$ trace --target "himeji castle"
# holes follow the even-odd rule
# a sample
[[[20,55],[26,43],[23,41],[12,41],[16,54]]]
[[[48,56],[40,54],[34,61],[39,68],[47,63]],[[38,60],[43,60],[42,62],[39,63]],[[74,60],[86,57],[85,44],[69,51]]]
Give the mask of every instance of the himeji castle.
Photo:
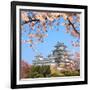
[[[35,56],[35,59],[33,61],[33,65],[59,65],[61,63],[68,63],[72,60],[68,57],[70,57],[70,55],[66,53],[68,53],[66,49],[66,45],[65,47],[64,43],[62,43],[58,42],[55,47],[55,50],[51,53],[53,54],[51,54],[46,58],[45,58],[41,55],[40,54]]]
[[[33,65],[55,65],[56,64],[55,59],[55,57],[53,56],[51,56],[47,58],[45,58],[41,55],[37,55],[36,57],[35,55],[35,60],[33,60]]]

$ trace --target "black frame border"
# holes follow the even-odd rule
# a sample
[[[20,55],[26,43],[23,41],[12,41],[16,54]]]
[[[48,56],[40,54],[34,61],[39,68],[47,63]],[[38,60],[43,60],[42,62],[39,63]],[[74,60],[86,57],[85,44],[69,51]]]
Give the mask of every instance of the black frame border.
[[[88,20],[87,22],[88,18],[88,6],[81,5],[77,5],[61,4],[46,3],[30,2],[24,2],[16,1],[12,1],[11,4],[11,40],[10,45],[11,49],[10,47],[11,62],[11,87],[12,89],[19,88],[32,88],[41,87],[45,87],[60,86],[72,85],[76,85],[87,84],[88,82],[88,67],[87,69],[88,65],[88,37],[87,32],[88,34],[88,27],[87,29],[88,25]],[[17,79],[16,74],[17,73],[16,70],[16,56],[17,58],[16,53],[16,40],[17,42],[16,37],[16,6],[19,6],[17,5],[26,6],[32,6],[47,7],[56,7],[61,8],[59,7],[64,8],[72,8],[79,9],[83,9],[85,10],[84,17],[85,22],[84,23],[85,27],[84,30],[85,34],[84,32],[85,37],[84,40],[85,40],[84,47],[85,52],[84,53],[85,57],[84,59],[85,63],[84,66],[85,64],[84,71],[84,81],[80,81],[66,82],[61,82],[51,83],[35,84],[27,84],[17,85],[16,80]]]

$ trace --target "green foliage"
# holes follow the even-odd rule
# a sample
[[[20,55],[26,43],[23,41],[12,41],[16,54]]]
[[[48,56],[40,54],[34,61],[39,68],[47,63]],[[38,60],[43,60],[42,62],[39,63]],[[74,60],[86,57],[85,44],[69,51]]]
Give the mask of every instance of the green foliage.
[[[32,66],[31,71],[29,74],[29,78],[35,78],[46,77],[50,77],[51,75],[50,66],[46,65],[48,66]]]
[[[80,76],[80,72],[78,71],[64,71],[63,73],[59,72],[55,71],[57,72],[52,73],[51,76],[54,77],[59,77],[72,76]]]
[[[34,78],[45,77],[43,75],[38,73],[39,72],[31,72],[29,75],[30,78]]]
[[[76,70],[78,71],[66,71],[64,72],[65,76],[80,76],[80,71]]]
[[[65,75],[64,74],[59,72],[60,73],[54,73],[53,72],[52,77],[64,77]]]
[[[69,71],[69,70],[61,72],[59,71],[55,68],[50,69],[50,66],[48,65],[44,66],[32,66],[29,73],[28,74],[28,78],[38,78],[51,77],[59,77],[72,76],[80,76],[80,70],[73,71]]]
[[[55,68],[51,68],[51,77],[59,77],[72,76],[80,76],[80,70],[73,70],[75,71],[70,70],[60,71]]]

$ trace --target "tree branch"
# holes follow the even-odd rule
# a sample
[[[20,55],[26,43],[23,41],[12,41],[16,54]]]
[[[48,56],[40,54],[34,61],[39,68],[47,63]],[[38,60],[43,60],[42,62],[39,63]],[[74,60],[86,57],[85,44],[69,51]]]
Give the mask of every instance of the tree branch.
[[[32,21],[36,22],[40,22],[40,20],[38,19],[31,19],[30,17],[29,21],[25,21],[22,25],[26,24],[30,22],[34,22]]]
[[[69,25],[71,25],[76,33],[80,35],[80,34],[76,29],[74,26],[74,25],[69,19],[68,17],[67,19],[69,23]]]

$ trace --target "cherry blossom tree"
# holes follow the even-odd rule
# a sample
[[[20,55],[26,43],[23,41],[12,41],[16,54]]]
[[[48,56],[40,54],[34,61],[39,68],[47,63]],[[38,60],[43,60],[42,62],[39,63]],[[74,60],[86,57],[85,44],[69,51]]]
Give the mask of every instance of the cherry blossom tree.
[[[30,70],[31,66],[26,62],[23,60],[21,60],[20,69],[20,78],[27,78],[30,72]]]
[[[44,12],[36,11],[32,11],[26,10],[28,11],[22,10],[21,13],[21,29],[23,33],[23,31],[26,32],[28,31],[24,29],[24,25],[27,24],[28,24],[30,29],[29,29],[27,37],[28,35],[29,39],[27,40],[21,41],[24,43],[29,43],[31,48],[34,48],[35,45],[39,43],[43,43],[44,42],[44,38],[48,37],[48,30],[53,30],[53,27],[54,25],[58,27],[59,26],[61,25],[65,26],[66,29],[65,30],[66,33],[69,34],[74,37],[78,39],[75,41],[71,41],[72,46],[77,47],[79,46],[80,40],[79,42],[80,36],[80,13],[68,12]],[[62,24],[59,19],[62,17],[64,20],[64,21]],[[57,27],[56,31],[60,31],[59,30]]]

